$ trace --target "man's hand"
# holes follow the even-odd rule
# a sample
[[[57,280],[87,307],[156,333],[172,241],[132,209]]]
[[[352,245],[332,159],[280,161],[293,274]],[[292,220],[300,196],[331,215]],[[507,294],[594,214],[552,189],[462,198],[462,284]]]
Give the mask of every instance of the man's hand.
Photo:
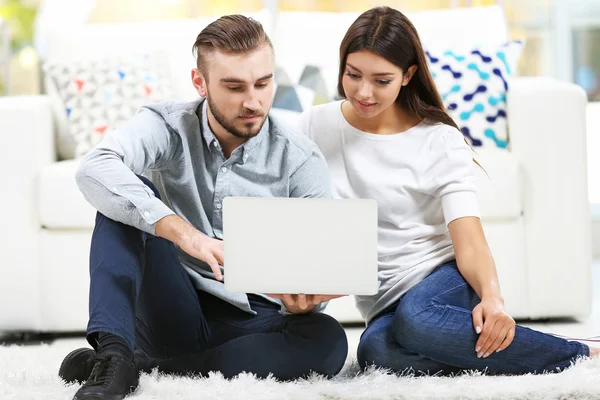
[[[485,298],[473,309],[472,314],[474,326],[477,333],[481,333],[476,345],[476,350],[478,358],[486,358],[491,354],[505,349],[511,344],[514,338],[516,325],[514,320],[505,312],[503,302],[496,298],[493,297],[489,298]]]
[[[190,255],[207,263],[213,272],[217,280],[222,281],[222,275],[220,265],[224,265],[224,245],[223,241],[212,238],[204,234],[176,215],[170,215],[163,218],[157,222],[155,230],[157,235],[165,238],[176,244],[185,252]]]
[[[320,304],[331,300],[337,298],[343,297],[345,295],[311,295],[299,294],[295,295],[289,294],[268,294],[269,297],[277,298],[281,300],[289,312],[293,314],[301,314],[311,312]]]
[[[198,231],[183,238],[178,244],[181,249],[188,254],[207,263],[213,272],[216,280],[220,281],[223,279],[220,266],[224,264],[224,243],[220,240],[212,238]]]

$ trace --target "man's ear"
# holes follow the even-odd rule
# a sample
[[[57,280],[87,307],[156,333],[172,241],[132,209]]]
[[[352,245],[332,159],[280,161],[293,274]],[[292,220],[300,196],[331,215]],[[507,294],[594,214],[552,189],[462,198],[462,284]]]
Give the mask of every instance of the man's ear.
[[[406,86],[410,81],[414,75],[418,68],[418,66],[417,65],[413,65],[409,67],[407,71],[404,75],[402,83],[402,86]]]
[[[193,68],[191,72],[192,82],[198,93],[201,97],[206,97],[207,93],[207,80],[200,70],[197,69],[197,68]]]

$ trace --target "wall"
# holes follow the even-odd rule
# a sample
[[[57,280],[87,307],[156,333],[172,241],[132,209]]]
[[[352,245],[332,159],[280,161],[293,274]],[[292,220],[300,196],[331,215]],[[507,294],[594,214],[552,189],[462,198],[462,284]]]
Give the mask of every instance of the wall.
[[[600,156],[600,102],[589,102],[587,109],[587,123],[586,127],[587,131],[588,167],[589,197],[592,204],[592,248],[595,257],[600,258]]]
[[[597,220],[592,221],[592,250],[594,258],[600,258],[600,219],[595,219]]]

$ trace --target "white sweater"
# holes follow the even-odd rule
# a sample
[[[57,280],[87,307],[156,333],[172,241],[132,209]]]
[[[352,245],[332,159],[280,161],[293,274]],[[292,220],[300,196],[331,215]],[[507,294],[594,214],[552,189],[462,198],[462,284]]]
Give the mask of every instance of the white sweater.
[[[378,262],[380,286],[378,294],[371,296],[358,296],[356,300],[358,309],[368,323],[372,318],[395,302],[412,287],[429,275],[437,266],[454,258],[454,251],[447,226],[454,219],[467,216],[480,217],[475,192],[475,165],[471,148],[465,142],[462,133],[453,127],[442,124],[429,125],[422,123],[404,132],[391,135],[379,135],[360,131],[348,123],[341,111],[341,101],[312,107],[302,115],[302,130],[317,144],[327,160],[331,175],[333,195],[338,198],[361,198],[376,199],[378,206]]]

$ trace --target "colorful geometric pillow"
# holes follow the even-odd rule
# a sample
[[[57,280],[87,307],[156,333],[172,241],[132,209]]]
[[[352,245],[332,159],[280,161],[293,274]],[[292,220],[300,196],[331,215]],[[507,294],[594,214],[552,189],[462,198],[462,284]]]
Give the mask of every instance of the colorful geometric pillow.
[[[47,82],[53,86],[51,92],[58,98],[63,115],[66,119],[66,132],[74,146],[72,158],[81,157],[99,142],[105,134],[136,114],[141,105],[169,99],[172,95],[172,87],[167,66],[164,61],[164,57],[147,55],[118,56],[111,59],[87,60],[65,63],[46,63],[44,67]],[[58,142],[65,143],[63,138]]]
[[[505,149],[508,145],[508,135],[506,119],[506,94],[509,89],[508,78],[514,74],[518,61],[524,45],[523,41],[511,41],[499,47],[480,47],[466,51],[453,50],[439,51],[428,49],[426,53],[430,69],[445,106],[473,147],[478,147],[490,145]]]
[[[272,108],[301,112],[309,108],[314,105],[323,104],[333,100],[328,93],[327,87],[320,68],[312,65],[306,65],[303,70],[298,82],[292,82],[287,73],[281,68],[276,68],[275,79],[276,89]]]

